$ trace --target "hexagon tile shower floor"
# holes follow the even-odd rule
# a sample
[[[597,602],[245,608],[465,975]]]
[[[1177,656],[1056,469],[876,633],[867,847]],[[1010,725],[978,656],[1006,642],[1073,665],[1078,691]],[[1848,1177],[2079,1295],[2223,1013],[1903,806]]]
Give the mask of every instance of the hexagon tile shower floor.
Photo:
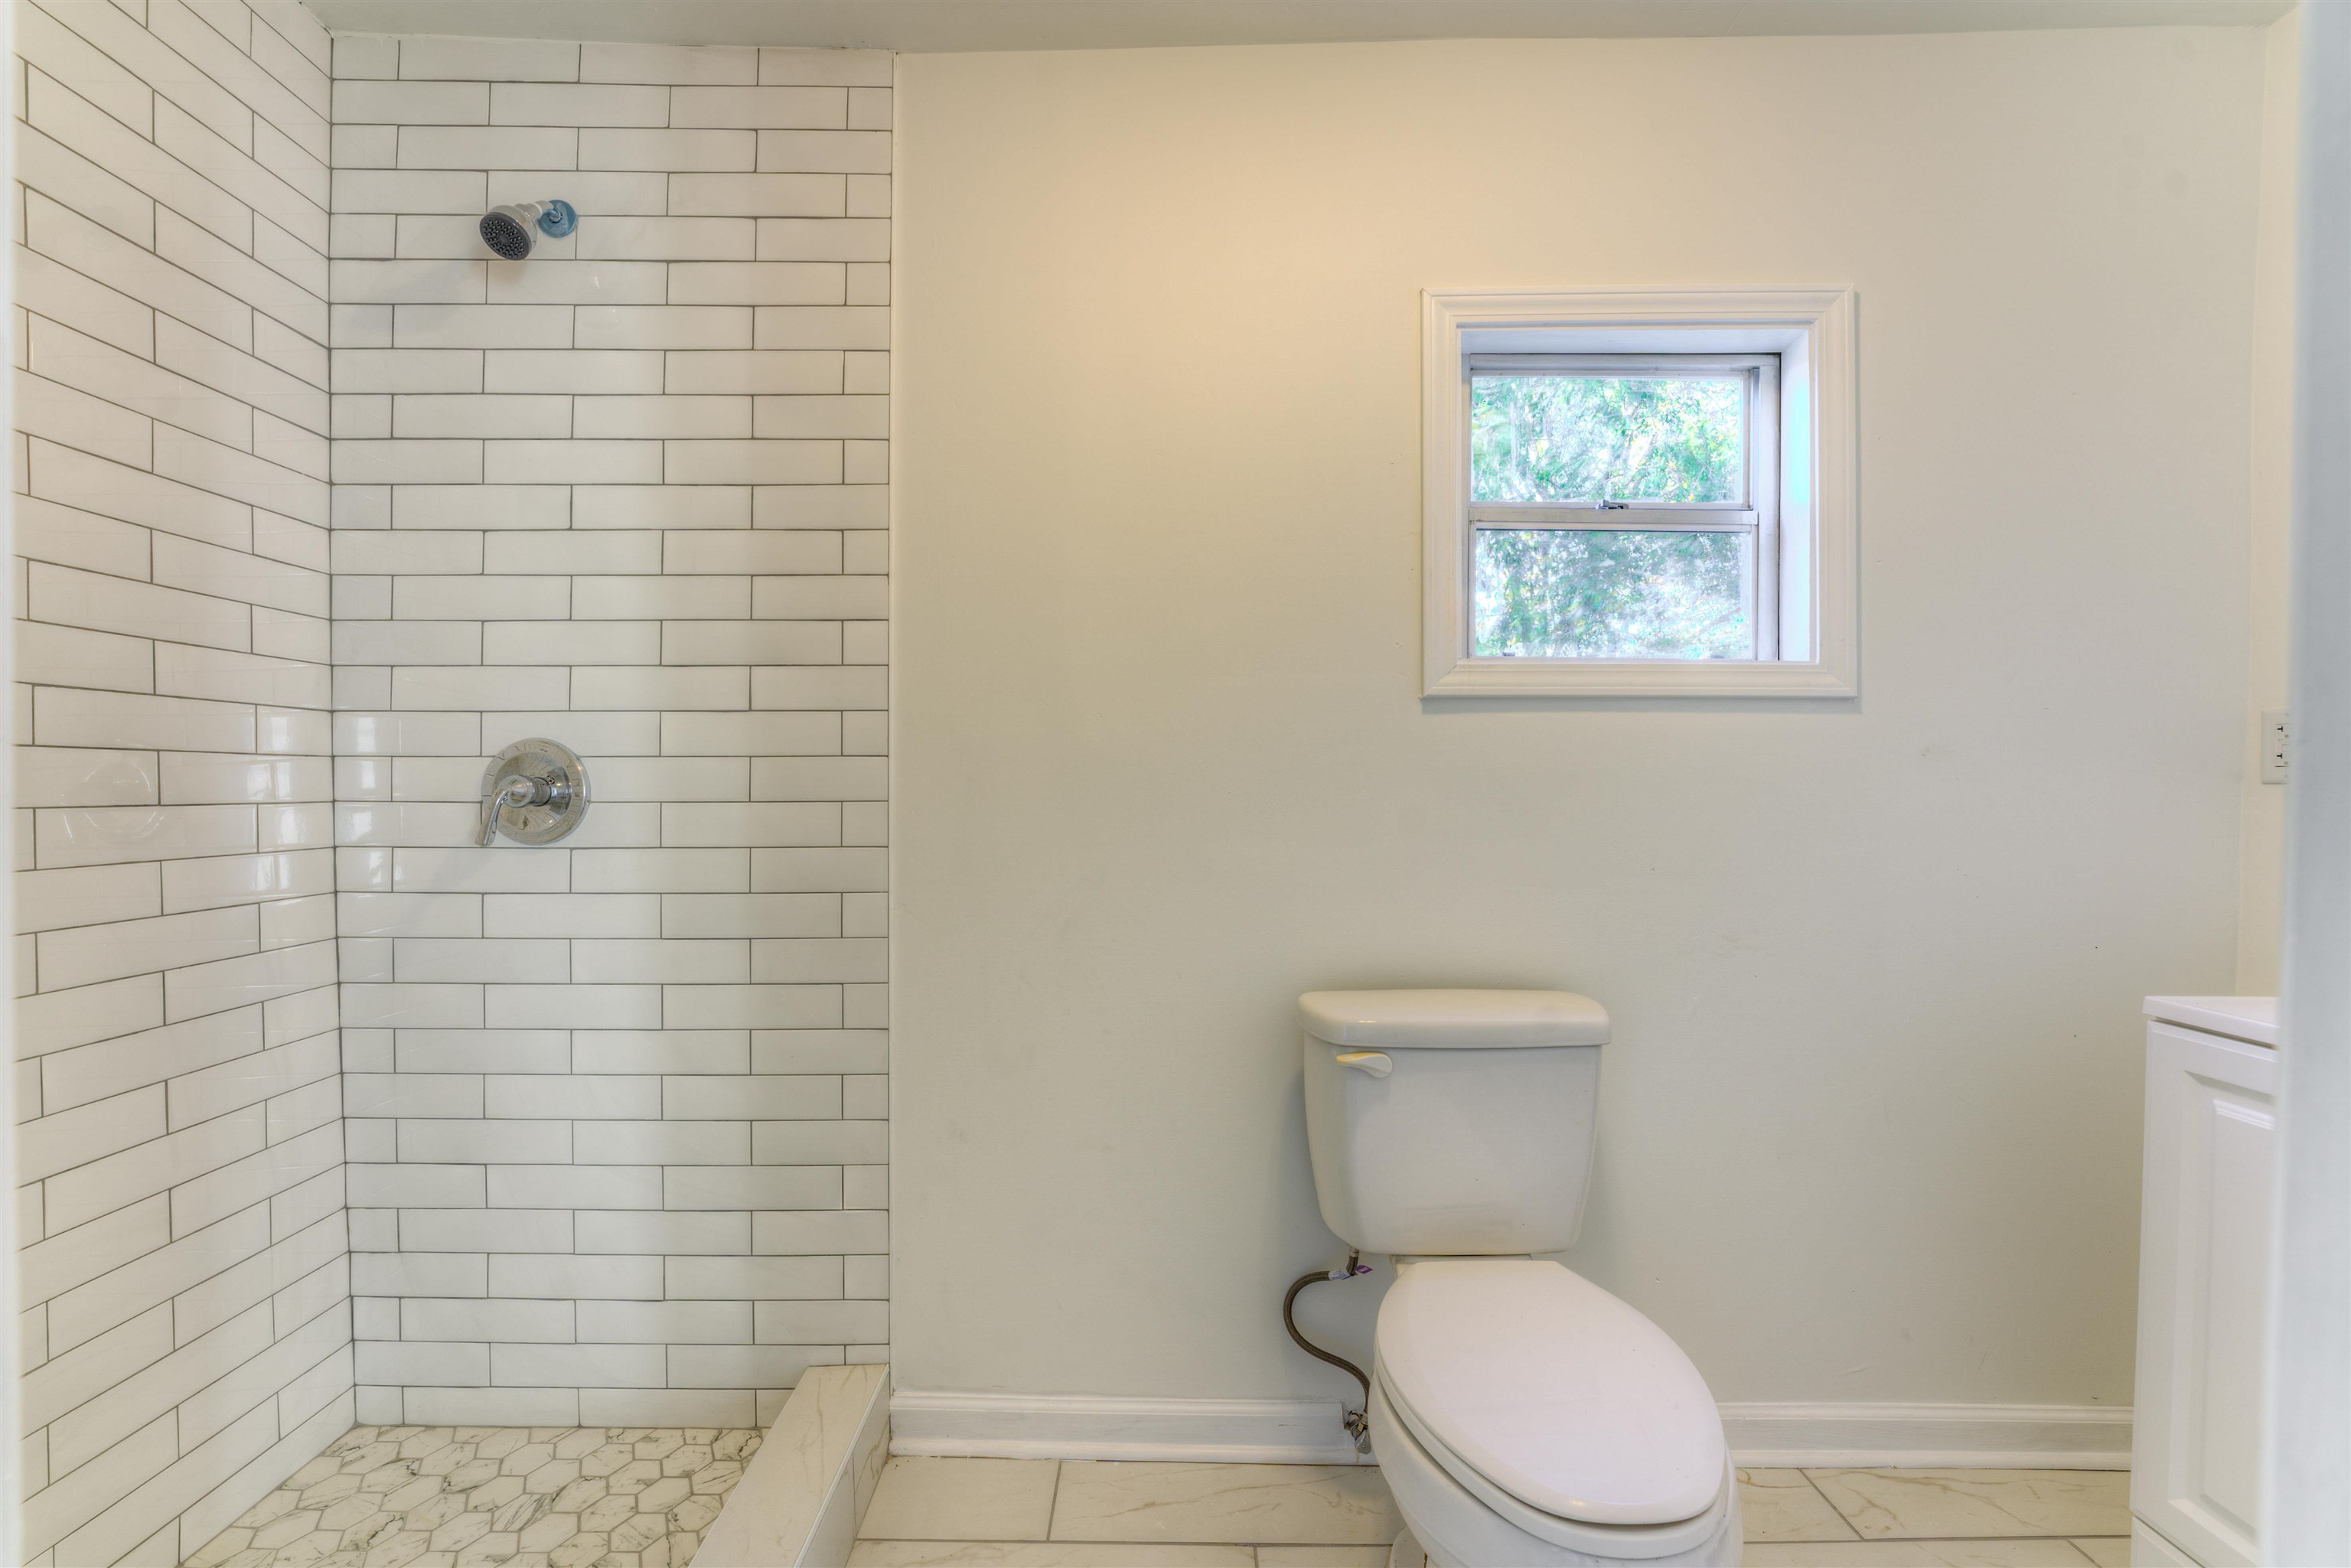
[[[758,1429],[365,1427],[354,1427],[187,1560],[183,1568],[685,1568],[761,1439]]]

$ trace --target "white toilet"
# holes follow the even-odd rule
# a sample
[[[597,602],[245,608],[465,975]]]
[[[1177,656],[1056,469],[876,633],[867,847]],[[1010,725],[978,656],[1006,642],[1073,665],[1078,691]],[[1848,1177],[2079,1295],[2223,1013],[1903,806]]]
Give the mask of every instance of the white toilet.
[[[1637,1311],[1541,1254],[1565,1250],[1578,1235],[1591,1167],[1601,1048],[1609,1037],[1605,1009],[1582,995],[1544,991],[1398,990],[1310,993],[1301,998],[1309,1139],[1322,1212],[1331,1229],[1354,1248],[1395,1256],[1398,1274],[1379,1312],[1368,1416],[1372,1446],[1409,1530],[1390,1558],[1400,1568],[1426,1558],[1440,1568],[1531,1568],[1589,1563],[1737,1564],[1741,1543],[1737,1490],[1718,1411],[1703,1379],[1678,1346]]]

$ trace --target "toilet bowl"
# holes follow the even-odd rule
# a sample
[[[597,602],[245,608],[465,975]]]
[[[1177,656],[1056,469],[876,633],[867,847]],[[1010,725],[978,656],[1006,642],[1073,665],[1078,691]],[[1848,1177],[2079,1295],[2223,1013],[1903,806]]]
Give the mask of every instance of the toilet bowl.
[[[1603,1563],[1737,1564],[1742,1549],[1737,1490],[1718,1410],[1699,1373],[1670,1338],[1633,1307],[1541,1254],[1564,1253],[1576,1239],[1590,1180],[1601,1049],[1610,1038],[1607,1013],[1590,998],[1561,991],[1323,991],[1301,997],[1307,1129],[1320,1207],[1332,1230],[1353,1247],[1398,1258],[1397,1279],[1381,1305],[1366,1414],[1371,1442],[1407,1528],[1390,1559],[1396,1567],[1512,1568]]]
[[[1735,1564],[1741,1538],[1736,1487],[1716,1409],[1699,1376],[1673,1342],[1635,1310],[1554,1262],[1479,1259],[1404,1263],[1381,1311],[1369,1410],[1372,1446],[1417,1546],[1437,1568],[1532,1568],[1597,1563]]]

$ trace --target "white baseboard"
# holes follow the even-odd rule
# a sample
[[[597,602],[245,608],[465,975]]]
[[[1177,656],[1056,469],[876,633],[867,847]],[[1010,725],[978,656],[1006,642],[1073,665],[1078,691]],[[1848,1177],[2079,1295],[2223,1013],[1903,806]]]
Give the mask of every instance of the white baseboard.
[[[1132,1398],[1083,1396],[1033,1396],[902,1390],[893,1394],[890,1409],[893,1454],[1217,1462],[1357,1463],[1355,1447],[1341,1427],[1342,1406],[1334,1401]]]
[[[1341,1406],[1335,1400],[1212,1400],[982,1394],[901,1389],[891,1397],[891,1452],[904,1455],[1287,1463],[1354,1463],[1359,1458],[1340,1427]],[[2132,1416],[2126,1408],[2022,1405],[1747,1404],[1720,1406],[1735,1461],[1749,1466],[1880,1466],[2119,1469],[2128,1468]]]
[[[1987,1404],[1793,1403],[1726,1403],[1720,1406],[1728,1439],[1739,1464],[1752,1466],[1863,1466],[2121,1469],[2129,1468],[2133,1416],[2129,1407]]]

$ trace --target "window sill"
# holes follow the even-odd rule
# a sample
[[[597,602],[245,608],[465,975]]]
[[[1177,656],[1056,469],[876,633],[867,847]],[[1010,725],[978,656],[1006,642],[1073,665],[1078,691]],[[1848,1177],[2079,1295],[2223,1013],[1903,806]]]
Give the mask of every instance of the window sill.
[[[1855,695],[1857,688],[1851,676],[1819,663],[1729,661],[1726,660],[1646,661],[1510,658],[1464,658],[1426,683],[1423,695],[1433,697],[1492,697],[1496,696],[1836,698]]]

